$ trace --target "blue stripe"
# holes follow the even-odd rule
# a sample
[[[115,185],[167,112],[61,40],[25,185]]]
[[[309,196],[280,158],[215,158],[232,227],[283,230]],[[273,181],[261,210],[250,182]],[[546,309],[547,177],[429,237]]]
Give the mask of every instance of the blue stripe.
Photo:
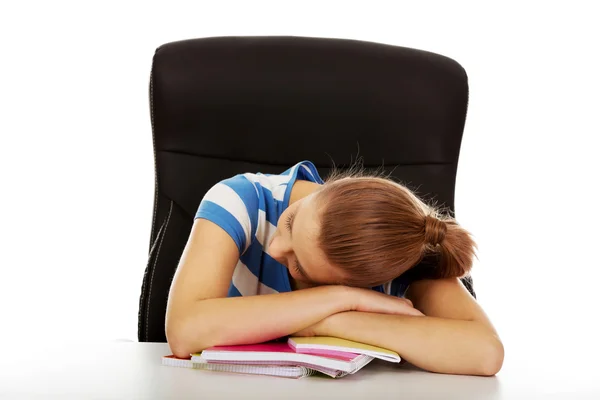
[[[300,172],[299,173],[300,177],[304,180],[306,180],[317,183],[322,184],[324,183],[317,170],[313,163],[309,161],[304,161],[299,164],[307,167],[310,171],[310,173],[300,166],[298,167]],[[312,172],[312,177],[311,175]]]
[[[260,277],[261,282],[267,286],[276,290],[279,292],[283,292],[282,287],[285,287],[285,283],[282,279],[281,269],[283,269],[287,272],[287,268],[281,264],[265,253],[265,256],[263,260],[263,264],[262,273]]]
[[[372,290],[374,290],[381,293],[385,293],[385,291],[383,285],[379,285],[377,286],[372,288]]]
[[[252,182],[242,175],[237,175],[221,182],[234,190],[242,200],[245,206],[251,222],[251,228],[250,237],[254,237],[257,229],[257,216],[259,207],[259,203],[256,188]]]
[[[246,245],[246,238],[244,230],[238,221],[229,211],[217,204],[207,200],[202,201],[194,218],[202,218],[211,221],[219,226],[227,232],[233,239],[241,255]]]
[[[280,216],[283,211],[284,207],[282,202],[273,198],[272,192],[267,188],[261,186],[261,190],[264,198],[264,203],[261,202],[261,210],[265,212],[267,221],[276,226]]]
[[[391,284],[390,291],[390,295],[398,297],[404,297],[406,291],[409,285],[403,281],[401,277],[393,279]],[[379,285],[371,289],[385,294],[384,285]]]
[[[406,278],[401,275],[402,276],[396,278],[392,281],[391,288],[391,294],[398,297],[404,297],[409,285],[409,284]]]
[[[287,291],[291,291],[286,267],[271,257],[268,253],[264,252],[263,247],[258,240],[253,240],[249,248],[240,258],[240,259],[257,278],[263,284],[279,292],[285,291],[281,288],[289,288]]]
[[[265,281],[265,284],[275,289],[279,292],[290,292],[292,291],[288,273],[288,269],[284,266],[271,257],[268,253],[264,253],[264,258],[263,262],[265,266],[270,273],[263,278],[270,283],[268,285]]]
[[[289,206],[289,202],[292,188],[294,183],[295,181],[296,183],[299,164],[298,164],[291,168],[292,172],[291,177],[285,192],[284,197],[283,203],[283,207],[282,211]]]
[[[242,297],[241,293],[240,293],[234,285],[235,284],[231,283],[230,286],[227,297]]]
[[[261,267],[260,263],[263,252],[263,248],[259,241],[253,238],[252,242],[244,254],[240,256],[240,261],[246,265],[252,274],[259,278],[259,274]]]

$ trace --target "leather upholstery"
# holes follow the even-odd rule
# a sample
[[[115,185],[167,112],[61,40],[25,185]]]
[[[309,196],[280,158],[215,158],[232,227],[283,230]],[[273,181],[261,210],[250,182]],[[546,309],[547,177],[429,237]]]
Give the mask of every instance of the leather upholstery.
[[[195,212],[204,193],[216,182],[242,172],[280,173],[297,162],[306,159],[313,161],[324,178],[334,162],[341,167],[348,166],[359,149],[366,167],[383,167],[397,180],[416,192],[424,200],[433,200],[453,214],[456,171],[468,102],[468,84],[466,72],[456,61],[438,54],[404,47],[356,40],[289,36],[247,36],[243,37],[214,37],[186,40],[164,44],[157,49],[153,59],[150,81],[150,107],[155,165],[155,192],[149,256],[140,297],[138,337],[140,341],[165,342],[165,313],[169,287],[192,225]],[[470,277],[462,281],[475,297]]]

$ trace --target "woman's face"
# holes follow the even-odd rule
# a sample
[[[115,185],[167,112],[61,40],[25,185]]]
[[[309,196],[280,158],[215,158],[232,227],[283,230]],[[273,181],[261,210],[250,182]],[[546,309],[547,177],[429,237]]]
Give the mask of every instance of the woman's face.
[[[277,261],[287,267],[291,276],[294,280],[312,284],[336,284],[344,280],[340,270],[331,266],[317,243],[320,227],[317,204],[315,200],[316,192],[291,204],[282,214],[277,224],[276,232],[267,247],[266,252]]]

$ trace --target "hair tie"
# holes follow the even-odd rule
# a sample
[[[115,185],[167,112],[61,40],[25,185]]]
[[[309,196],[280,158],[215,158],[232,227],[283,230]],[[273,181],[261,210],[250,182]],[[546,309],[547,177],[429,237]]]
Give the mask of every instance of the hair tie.
[[[447,226],[445,222],[433,216],[427,215],[425,218],[425,241],[435,247],[437,245],[442,243],[445,237],[447,230]]]

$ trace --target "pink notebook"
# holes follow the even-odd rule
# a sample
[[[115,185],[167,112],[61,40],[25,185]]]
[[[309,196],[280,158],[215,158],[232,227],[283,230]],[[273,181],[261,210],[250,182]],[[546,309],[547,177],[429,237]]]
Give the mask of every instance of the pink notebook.
[[[255,352],[278,353],[278,354],[285,353],[298,354],[298,352],[287,343],[275,342],[270,343],[266,343],[247,345],[221,346],[214,346],[203,351],[202,354],[207,351],[228,352]],[[317,354],[313,353],[311,355],[321,355],[330,358],[349,362],[355,359],[360,354],[341,351],[333,351],[325,350],[327,351],[322,351]],[[310,354],[312,353],[302,353],[305,354]]]

